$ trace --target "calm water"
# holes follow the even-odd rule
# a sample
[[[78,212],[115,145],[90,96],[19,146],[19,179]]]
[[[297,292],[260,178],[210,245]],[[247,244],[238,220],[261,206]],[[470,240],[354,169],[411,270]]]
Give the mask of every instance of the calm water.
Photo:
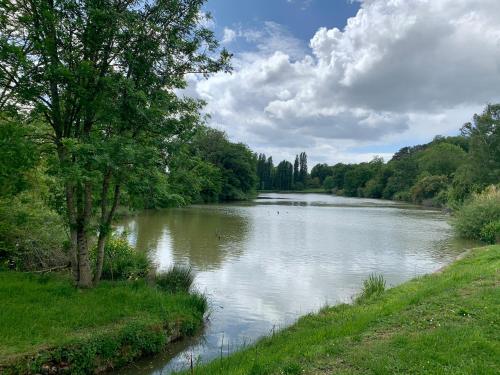
[[[391,202],[368,199],[355,199],[316,194],[263,194],[255,202],[225,205],[207,205],[153,212],[144,212],[123,222],[121,228],[127,231],[130,242],[140,249],[149,250],[161,269],[167,268],[174,263],[189,264],[196,270],[196,287],[209,296],[211,308],[210,321],[201,337],[176,344],[169,353],[134,364],[131,368],[116,372],[122,374],[163,374],[187,366],[192,355],[194,360],[207,361],[223,354],[234,351],[264,335],[294,322],[301,315],[317,310],[323,305],[350,301],[359,290],[363,280],[371,273],[382,273],[390,285],[395,285],[418,275],[431,272],[450,262],[466,245],[453,240],[451,230],[444,215],[439,212]]]

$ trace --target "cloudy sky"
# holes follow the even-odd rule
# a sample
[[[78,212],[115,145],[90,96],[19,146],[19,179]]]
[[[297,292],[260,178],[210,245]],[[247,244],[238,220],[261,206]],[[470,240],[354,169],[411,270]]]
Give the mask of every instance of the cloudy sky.
[[[232,74],[219,74],[207,79],[191,79],[190,91],[207,101],[206,111],[211,115],[210,125],[226,131],[232,140],[246,143],[255,151],[272,155],[275,161],[292,158],[301,151],[308,152],[310,164],[367,161],[377,154],[387,159],[401,147],[430,141],[436,134],[446,135],[457,134],[460,126],[490,102],[500,101],[500,0],[494,0],[223,0],[209,0],[205,8],[213,14],[213,27],[224,46],[234,53]]]

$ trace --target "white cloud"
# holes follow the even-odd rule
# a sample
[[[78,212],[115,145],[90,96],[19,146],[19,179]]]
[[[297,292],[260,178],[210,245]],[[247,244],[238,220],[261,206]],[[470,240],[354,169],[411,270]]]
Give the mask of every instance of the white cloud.
[[[225,30],[223,39],[229,42],[240,36],[257,47],[255,51],[237,55],[234,61],[235,71],[232,75],[219,75],[197,82],[194,89],[199,96],[208,101],[207,111],[212,114],[213,124],[228,131],[231,137],[247,143],[257,151],[266,151],[282,157],[305,149],[315,160],[336,161],[354,161],[369,155],[350,153],[348,148],[392,142],[397,145],[404,141],[412,143],[431,138],[435,134],[446,133],[457,129],[485,104],[500,99],[500,23],[500,0],[364,0],[357,15],[349,20],[344,30],[320,28],[311,39],[309,51],[287,31],[275,23],[266,23],[263,30]]]
[[[228,44],[232,42],[237,36],[237,35],[236,31],[226,27],[225,29],[224,27],[222,43],[224,44]]]

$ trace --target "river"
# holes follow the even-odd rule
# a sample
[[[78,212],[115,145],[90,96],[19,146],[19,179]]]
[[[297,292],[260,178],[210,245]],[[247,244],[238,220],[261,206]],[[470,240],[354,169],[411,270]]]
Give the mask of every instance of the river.
[[[201,337],[176,343],[165,354],[138,362],[115,374],[167,374],[173,370],[185,368],[191,361],[206,361],[233,352],[263,336],[293,323],[299,316],[316,311],[324,305],[352,301],[352,297],[359,291],[363,281],[372,273],[383,274],[389,286],[398,284],[416,276],[434,271],[453,260],[467,245],[454,238],[446,217],[441,212],[389,201],[340,197],[323,194],[261,194],[255,201],[232,204],[202,205],[158,211],[145,211],[126,219],[120,224],[119,229],[126,230],[129,241],[139,249],[150,252],[160,268],[167,268],[174,263],[191,265],[196,273],[196,288],[209,296],[211,317]]]

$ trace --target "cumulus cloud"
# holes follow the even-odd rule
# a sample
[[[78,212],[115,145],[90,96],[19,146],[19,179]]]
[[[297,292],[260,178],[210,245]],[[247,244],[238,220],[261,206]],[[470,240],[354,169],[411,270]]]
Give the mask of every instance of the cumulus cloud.
[[[219,75],[194,83],[196,95],[208,101],[207,111],[212,115],[213,124],[227,131],[234,138],[247,143],[257,150],[265,150],[285,156],[305,148],[318,159],[345,158],[356,161],[360,156],[349,154],[349,147],[387,142],[416,141],[456,129],[487,103],[499,99],[500,74],[500,1],[494,0],[363,0],[356,16],[349,19],[344,30],[320,28],[312,38],[308,50],[279,25],[267,22],[262,30],[224,30],[224,40],[229,43],[239,36],[256,46],[255,50],[239,54],[234,59],[235,71],[232,75]]]

